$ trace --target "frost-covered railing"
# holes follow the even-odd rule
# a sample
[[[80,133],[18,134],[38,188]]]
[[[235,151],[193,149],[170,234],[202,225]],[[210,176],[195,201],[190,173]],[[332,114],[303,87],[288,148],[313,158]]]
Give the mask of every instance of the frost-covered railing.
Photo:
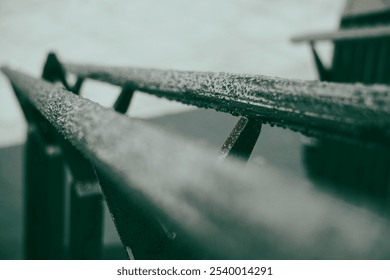
[[[119,68],[69,64],[65,64],[65,69],[83,78],[91,78],[123,87],[127,87],[144,92],[204,108],[210,108],[249,118],[295,130],[307,135],[333,136],[385,144],[389,144],[390,130],[390,94],[389,87],[338,84],[313,81],[302,81],[251,75],[242,75],[222,73],[189,72],[179,71],[170,71],[134,68]]]
[[[244,159],[248,158],[259,134],[262,121],[297,130],[309,135],[325,135],[388,144],[389,132],[389,88],[383,86],[341,85],[244,75],[98,67],[67,65],[63,69],[55,56],[50,54],[42,76],[49,81],[60,80],[70,91],[5,67],[1,70],[8,76],[29,123],[27,147],[26,227],[27,258],[98,258],[101,244],[101,188],[123,243],[130,257],[141,258],[390,258],[389,224],[387,220],[330,197],[311,187],[308,182],[276,176],[267,176],[266,171],[249,166],[244,170],[241,160],[216,160],[209,148],[141,120],[135,120],[119,114],[126,111],[134,90],[139,90],[202,107],[211,108],[243,116],[222,148],[222,156],[237,155]],[[99,79],[121,86],[123,90],[112,110],[78,96],[82,83],[85,78]],[[66,187],[63,170],[63,160],[69,168],[71,174],[70,223],[64,227]],[[64,69],[77,75],[78,79],[74,87],[68,84]],[[67,226],[69,231],[68,248],[64,240]]]

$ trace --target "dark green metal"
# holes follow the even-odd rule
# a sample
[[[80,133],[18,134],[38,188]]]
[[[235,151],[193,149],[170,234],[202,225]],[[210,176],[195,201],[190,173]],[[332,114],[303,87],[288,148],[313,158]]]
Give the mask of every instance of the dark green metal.
[[[69,247],[67,255],[71,259],[100,259],[102,254],[103,238],[103,198],[95,172],[90,162],[86,159],[67,141],[61,140],[60,142],[67,164],[71,171],[72,176],[70,190],[70,201],[65,209],[69,209],[70,214],[69,231]],[[76,82],[73,87],[69,86],[66,77],[66,72],[57,57],[54,53],[49,53],[42,75],[43,79],[52,82],[60,81],[64,87],[73,92],[74,94],[79,95],[83,83],[85,79],[82,77],[78,77]]]
[[[140,211],[148,225],[164,225],[173,235],[166,243],[182,248],[184,252],[198,252],[197,258],[268,259],[316,259],[320,258],[371,259],[390,258],[390,225],[388,221],[367,211],[357,211],[357,208],[310,187],[307,182],[273,175],[264,181],[266,171],[249,165],[244,171],[241,164],[233,160],[218,165],[210,149],[144,121],[131,119],[50,84],[4,67],[3,72],[8,76],[18,91],[24,94],[35,108],[73,145],[95,166],[101,180],[101,173],[108,182],[101,185],[112,212],[124,245],[133,249],[128,242],[134,242],[131,237],[131,224],[127,224],[135,206]],[[180,258],[187,258],[185,253]],[[162,234],[167,231],[161,228]]]
[[[65,191],[63,161],[61,150],[56,144],[48,142],[34,125],[29,125],[27,140],[25,148],[25,180],[24,199],[25,203],[24,212],[24,233],[25,259],[61,259],[65,258],[64,237],[64,225],[65,221],[64,204]]]
[[[295,130],[309,136],[334,137],[345,140],[351,140],[389,145],[390,135],[390,91],[388,87],[339,84],[314,81],[301,81],[250,75],[241,75],[222,73],[171,71],[135,68],[105,67],[84,65],[64,64],[67,70],[77,75],[106,82],[122,87],[131,82],[133,89],[200,107],[210,108],[240,116],[259,119],[263,122]]]
[[[250,156],[260,134],[262,125],[260,121],[253,119],[248,119],[242,116],[223,145],[220,152],[222,158],[231,157],[235,157],[240,159],[244,161],[248,160]]]

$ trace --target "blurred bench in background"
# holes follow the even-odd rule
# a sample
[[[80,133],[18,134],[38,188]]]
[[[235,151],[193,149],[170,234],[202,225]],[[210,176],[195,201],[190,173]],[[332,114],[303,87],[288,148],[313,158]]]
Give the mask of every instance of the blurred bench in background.
[[[385,1],[372,1],[352,0],[348,1],[340,22],[340,30],[333,32],[328,32],[298,36],[293,38],[292,42],[306,42],[310,44],[318,75],[320,80],[341,83],[390,84],[390,3]],[[339,191],[348,196],[357,195],[371,197],[373,203],[382,207],[388,203],[388,191],[390,183],[390,150],[386,147],[373,146],[368,143],[348,144],[335,140],[318,138],[308,140],[304,151],[308,170],[311,174],[339,184]],[[332,41],[334,46],[332,63],[330,67],[325,66],[315,48],[322,41]]]

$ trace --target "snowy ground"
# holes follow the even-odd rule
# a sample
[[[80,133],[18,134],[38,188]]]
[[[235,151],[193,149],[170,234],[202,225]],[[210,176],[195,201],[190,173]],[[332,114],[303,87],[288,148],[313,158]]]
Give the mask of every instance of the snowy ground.
[[[292,35],[308,31],[336,29],[344,1],[337,0],[194,0],[190,1],[178,0],[93,0],[50,1],[46,0],[0,0],[0,64],[26,71],[38,77],[48,50],[55,50],[63,60],[111,65],[132,66],[185,70],[218,71],[259,74],[302,79],[315,79],[315,74],[307,47],[293,45],[288,41]],[[0,79],[0,146],[8,146],[23,142],[25,133],[25,122],[7,80],[1,74]],[[191,107],[150,97],[143,94],[137,94],[131,109],[130,115],[145,118],[192,109]],[[105,105],[110,105],[119,89],[91,82],[83,89],[87,96]],[[323,49],[329,57],[330,47],[325,45]]]

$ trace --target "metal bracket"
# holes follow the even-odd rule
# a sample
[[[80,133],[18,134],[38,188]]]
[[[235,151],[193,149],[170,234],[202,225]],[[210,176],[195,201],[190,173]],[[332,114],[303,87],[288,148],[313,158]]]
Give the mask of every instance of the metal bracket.
[[[133,86],[129,85],[124,87],[123,88],[121,92],[115,102],[113,106],[114,110],[119,113],[125,114],[127,111],[129,107],[133,96],[135,91]]]
[[[68,83],[67,83],[65,70],[55,54],[52,52],[48,54],[43,70],[42,77],[42,79],[52,83],[59,81],[62,83],[67,90],[70,90],[70,87]]]
[[[74,85],[70,90],[72,92],[77,95],[80,95],[80,91],[83,83],[85,79],[84,77],[79,76],[76,81]]]
[[[51,52],[47,57],[44,67],[42,75],[42,79],[43,79],[52,83],[59,81],[60,81],[65,88],[70,91],[76,94],[77,95],[79,95],[82,85],[85,79],[84,77],[80,76],[78,76],[76,81],[74,85],[70,86],[66,78],[66,73],[65,69],[62,64],[59,60],[55,53]]]
[[[329,69],[325,67],[316,50],[314,42],[310,42],[310,46],[313,56],[316,67],[319,77],[320,80],[323,81],[330,81],[331,77],[331,73]]]
[[[229,136],[223,145],[220,152],[220,158],[223,159],[227,157],[236,157],[242,160],[247,161],[249,158],[256,143],[261,131],[262,123],[257,119],[253,119],[245,117],[241,117]]]

